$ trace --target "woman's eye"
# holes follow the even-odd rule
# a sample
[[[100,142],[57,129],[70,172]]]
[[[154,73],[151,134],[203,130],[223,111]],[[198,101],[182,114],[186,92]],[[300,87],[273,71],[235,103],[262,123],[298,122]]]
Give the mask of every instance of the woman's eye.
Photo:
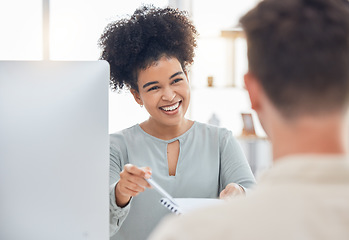
[[[182,80],[184,80],[180,78],[178,79],[173,80],[173,83],[176,83]]]
[[[154,86],[152,87],[147,90],[148,92],[154,90],[158,89],[158,86]]]

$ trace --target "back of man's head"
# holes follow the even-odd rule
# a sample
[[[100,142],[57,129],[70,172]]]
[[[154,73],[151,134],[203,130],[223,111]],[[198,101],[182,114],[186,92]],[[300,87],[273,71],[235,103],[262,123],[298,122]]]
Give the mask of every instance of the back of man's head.
[[[247,36],[248,48],[249,71],[259,80],[268,97],[284,117],[293,117],[305,113],[314,115],[346,109],[349,98],[349,2],[345,0],[264,0],[253,9],[241,18],[240,22]]]

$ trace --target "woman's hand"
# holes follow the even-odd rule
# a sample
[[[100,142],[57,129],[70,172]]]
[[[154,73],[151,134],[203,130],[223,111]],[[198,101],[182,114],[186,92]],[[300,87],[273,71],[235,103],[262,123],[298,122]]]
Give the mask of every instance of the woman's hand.
[[[151,178],[151,169],[148,167],[139,168],[131,164],[126,164],[123,170],[120,174],[120,181],[116,184],[115,191],[116,203],[119,207],[123,207],[127,205],[131,198],[135,196],[144,191],[146,187],[151,188],[150,184],[144,178]]]
[[[222,199],[226,199],[237,196],[244,195],[245,193],[244,189],[239,185],[235,183],[231,183],[226,186],[226,187],[220,194],[219,198]]]

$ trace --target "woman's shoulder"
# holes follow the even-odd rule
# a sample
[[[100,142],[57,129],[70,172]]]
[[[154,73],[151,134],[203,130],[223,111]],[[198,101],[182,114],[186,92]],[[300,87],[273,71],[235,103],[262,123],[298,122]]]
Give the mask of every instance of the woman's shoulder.
[[[126,135],[134,133],[136,131],[138,131],[139,125],[140,124],[135,124],[135,125],[125,128],[121,130],[119,130],[110,134],[110,136]]]
[[[224,127],[212,125],[210,124],[199,122],[195,122],[195,131],[192,137],[195,139],[198,139],[206,141],[216,141],[223,142],[228,140],[229,139],[233,138],[233,136],[232,131]]]
[[[113,133],[109,134],[110,140],[112,142],[120,142],[120,141],[124,142],[129,139],[134,139],[134,138],[138,133],[139,135],[139,124],[137,124],[130,127],[117,131]]]
[[[223,135],[228,134],[232,132],[228,129],[224,127],[213,125],[207,123],[197,122],[196,120],[195,124],[197,129],[200,131],[211,133],[217,133],[221,135],[222,133]]]

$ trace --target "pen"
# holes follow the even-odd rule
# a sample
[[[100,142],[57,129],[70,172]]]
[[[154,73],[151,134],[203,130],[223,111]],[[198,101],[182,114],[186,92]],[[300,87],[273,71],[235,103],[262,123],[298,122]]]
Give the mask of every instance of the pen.
[[[168,199],[173,203],[177,205],[177,204],[170,194],[168,193],[158,184],[151,178],[147,179],[145,179],[151,186],[155,188],[155,190],[157,190],[160,194]]]

